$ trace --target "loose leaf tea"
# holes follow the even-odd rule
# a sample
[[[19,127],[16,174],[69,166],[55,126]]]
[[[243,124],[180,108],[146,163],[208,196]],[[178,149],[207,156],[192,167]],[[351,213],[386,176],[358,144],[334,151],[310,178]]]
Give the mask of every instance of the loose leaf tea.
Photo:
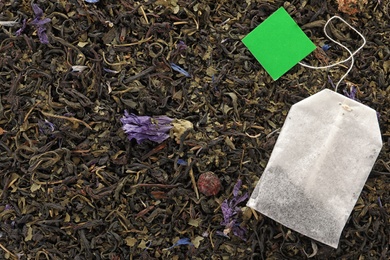
[[[390,74],[388,25],[389,15],[386,1],[369,1],[354,17],[338,12],[338,1],[209,1],[160,0],[154,1],[105,0],[95,1],[74,0],[48,1],[4,1],[0,4],[0,259],[94,259],[111,260],[134,259],[307,259],[388,259],[390,199],[389,192],[390,146],[385,143],[341,234],[338,251],[289,228],[244,205],[262,176],[290,107],[325,88],[333,89],[331,80],[337,81],[347,71],[344,66],[327,70],[310,70],[296,65],[274,82],[242,40],[282,6],[291,17],[295,27],[303,31],[318,48],[306,57],[305,63],[319,67],[348,57],[346,51],[324,37],[323,26],[330,16],[339,14],[365,35],[368,45],[354,56],[356,62],[347,79],[340,84],[338,93],[354,94],[360,103],[378,111],[383,142],[388,143],[390,106],[387,93]],[[354,51],[361,45],[361,38],[342,23],[330,23],[326,32]],[[198,190],[197,181],[205,172],[213,172],[221,182],[216,195],[206,196]],[[287,39],[285,43],[295,51],[294,43]],[[277,198],[271,197],[268,203],[276,203]],[[282,69],[281,63],[276,63],[276,70]]]

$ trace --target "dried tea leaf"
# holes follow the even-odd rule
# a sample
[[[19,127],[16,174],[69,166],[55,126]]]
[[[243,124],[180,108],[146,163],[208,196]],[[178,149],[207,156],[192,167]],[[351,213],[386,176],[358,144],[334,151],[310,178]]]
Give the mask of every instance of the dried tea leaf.
[[[224,115],[227,115],[233,108],[230,107],[226,104],[222,104],[221,109]]]
[[[193,129],[193,125],[190,121],[182,119],[176,119],[170,124],[173,125],[173,126],[170,131],[170,136],[175,139],[178,144],[180,143],[180,139],[183,134],[187,131]]]
[[[225,138],[225,143],[233,150],[237,149],[236,148],[234,144],[229,138],[227,135]]]
[[[247,207],[243,207],[242,210],[242,217],[243,221],[248,221],[250,220],[252,216],[252,212],[251,208]]]
[[[116,28],[112,28],[105,34],[104,35],[102,39],[105,45],[106,44],[110,44],[114,39],[116,35]]]
[[[206,73],[207,75],[211,77],[217,73],[217,70],[214,68],[210,66],[210,67],[207,68]]]
[[[18,199],[18,205],[19,209],[21,209],[22,214],[26,214],[27,212],[26,206],[26,202],[24,197],[22,197]]]
[[[179,12],[180,8],[181,7],[177,4],[178,0],[157,0],[155,3],[155,4],[160,5],[167,7],[168,7],[172,10],[174,14],[177,14]]]
[[[137,240],[138,239],[129,236],[127,238],[126,236],[125,242],[126,240],[126,245],[130,246],[131,247],[132,247],[136,244]]]
[[[353,15],[362,11],[363,11],[364,5],[368,4],[367,3],[367,0],[337,0],[338,6],[338,10],[347,14],[352,15]]]
[[[86,46],[86,45],[90,43],[88,42],[80,42],[76,45],[81,48],[82,48]]]
[[[318,251],[318,247],[317,244],[312,241],[311,242],[313,252],[309,255],[303,248],[303,251],[307,257],[307,258],[311,258],[315,256],[316,255]]]
[[[230,97],[232,100],[234,111],[237,117],[238,118],[239,118],[238,107],[237,100],[237,96],[236,94],[232,92],[229,92],[227,93],[224,94],[230,96]]]
[[[14,173],[13,172],[10,178],[10,182],[8,186],[13,188],[12,192],[16,192],[17,188],[17,187],[13,185],[20,177],[18,174]]]
[[[195,227],[199,227],[200,223],[202,222],[201,218],[196,218],[198,219],[190,219],[188,223],[190,225]]]
[[[27,226],[27,234],[25,238],[25,240],[26,242],[31,240],[33,236],[33,231],[31,226],[30,225],[30,224],[25,225]]]
[[[179,12],[180,8],[180,6],[176,5],[176,6],[172,8],[174,14],[177,14]]]
[[[40,189],[41,187],[41,185],[39,184],[33,183],[30,188],[31,192],[34,192]]]
[[[181,90],[177,91],[172,97],[173,99],[180,102],[182,99],[183,95],[183,91]]]
[[[148,247],[147,245],[147,241],[146,241],[142,239],[138,246],[137,247],[141,249],[144,249]]]
[[[200,246],[200,242],[205,239],[201,236],[198,236],[194,238],[196,239],[193,240],[193,244],[195,248],[198,248]]]
[[[221,245],[221,246],[220,248],[225,251],[231,254],[234,254],[234,250],[233,246],[225,243],[226,244]]]
[[[213,51],[213,49],[210,45],[209,47],[208,45],[207,50],[204,54],[202,58],[204,60],[210,59],[212,51]]]
[[[384,72],[386,73],[390,72],[390,60],[386,60],[388,61],[384,61],[383,66]]]

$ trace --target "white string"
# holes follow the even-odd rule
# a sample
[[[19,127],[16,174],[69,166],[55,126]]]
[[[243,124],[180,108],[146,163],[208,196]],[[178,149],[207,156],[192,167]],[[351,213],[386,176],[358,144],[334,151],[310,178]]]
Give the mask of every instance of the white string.
[[[337,83],[335,89],[336,93],[339,85],[349,73],[352,69],[354,64],[354,55],[363,48],[366,43],[366,40],[364,36],[352,26],[347,22],[345,20],[338,16],[333,16],[328,20],[324,26],[324,33],[326,37],[336,44],[340,46],[346,50],[349,54],[348,58],[330,65],[317,67],[306,64],[299,62],[299,64],[305,67],[313,69],[324,69],[333,67],[345,62],[346,62],[351,59],[351,63],[347,71],[341,78]],[[339,19],[347,25],[359,35],[363,40],[363,44],[354,52],[353,53],[344,45],[330,37],[326,31],[326,29],[330,21],[331,21],[336,18]]]

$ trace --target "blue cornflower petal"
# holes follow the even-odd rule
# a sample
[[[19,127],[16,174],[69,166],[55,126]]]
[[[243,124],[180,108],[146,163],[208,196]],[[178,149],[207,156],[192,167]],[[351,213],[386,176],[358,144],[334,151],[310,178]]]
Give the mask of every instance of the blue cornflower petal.
[[[325,43],[322,47],[323,50],[326,51],[330,49],[332,47],[330,45],[326,44]]]
[[[182,238],[180,239],[174,244],[170,247],[167,249],[169,250],[179,245],[193,245],[190,239],[188,238]]]
[[[187,165],[187,162],[186,161],[182,159],[178,159],[177,162],[177,164],[185,166]]]
[[[187,77],[191,77],[189,73],[185,70],[179,66],[173,63],[170,63],[172,69],[182,74]]]

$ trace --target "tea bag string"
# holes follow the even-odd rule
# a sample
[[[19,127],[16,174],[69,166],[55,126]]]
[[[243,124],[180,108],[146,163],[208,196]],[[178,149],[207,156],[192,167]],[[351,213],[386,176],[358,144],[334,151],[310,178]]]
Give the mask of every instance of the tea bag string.
[[[349,54],[349,57],[343,60],[330,65],[324,66],[313,66],[299,62],[299,64],[305,67],[313,69],[324,69],[333,67],[346,62],[351,59],[351,63],[347,71],[336,84],[335,89],[336,93],[339,85],[345,78],[350,72],[352,70],[354,63],[354,55],[362,49],[366,43],[366,39],[365,38],[360,32],[339,16],[333,16],[328,20],[324,26],[324,33],[326,37],[334,43],[340,46],[346,50]],[[336,18],[340,20],[350,27],[353,31],[354,31],[363,39],[363,43],[362,44],[357,50],[352,53],[346,46],[341,43],[330,37],[326,31],[326,29],[328,25],[332,20]]]

